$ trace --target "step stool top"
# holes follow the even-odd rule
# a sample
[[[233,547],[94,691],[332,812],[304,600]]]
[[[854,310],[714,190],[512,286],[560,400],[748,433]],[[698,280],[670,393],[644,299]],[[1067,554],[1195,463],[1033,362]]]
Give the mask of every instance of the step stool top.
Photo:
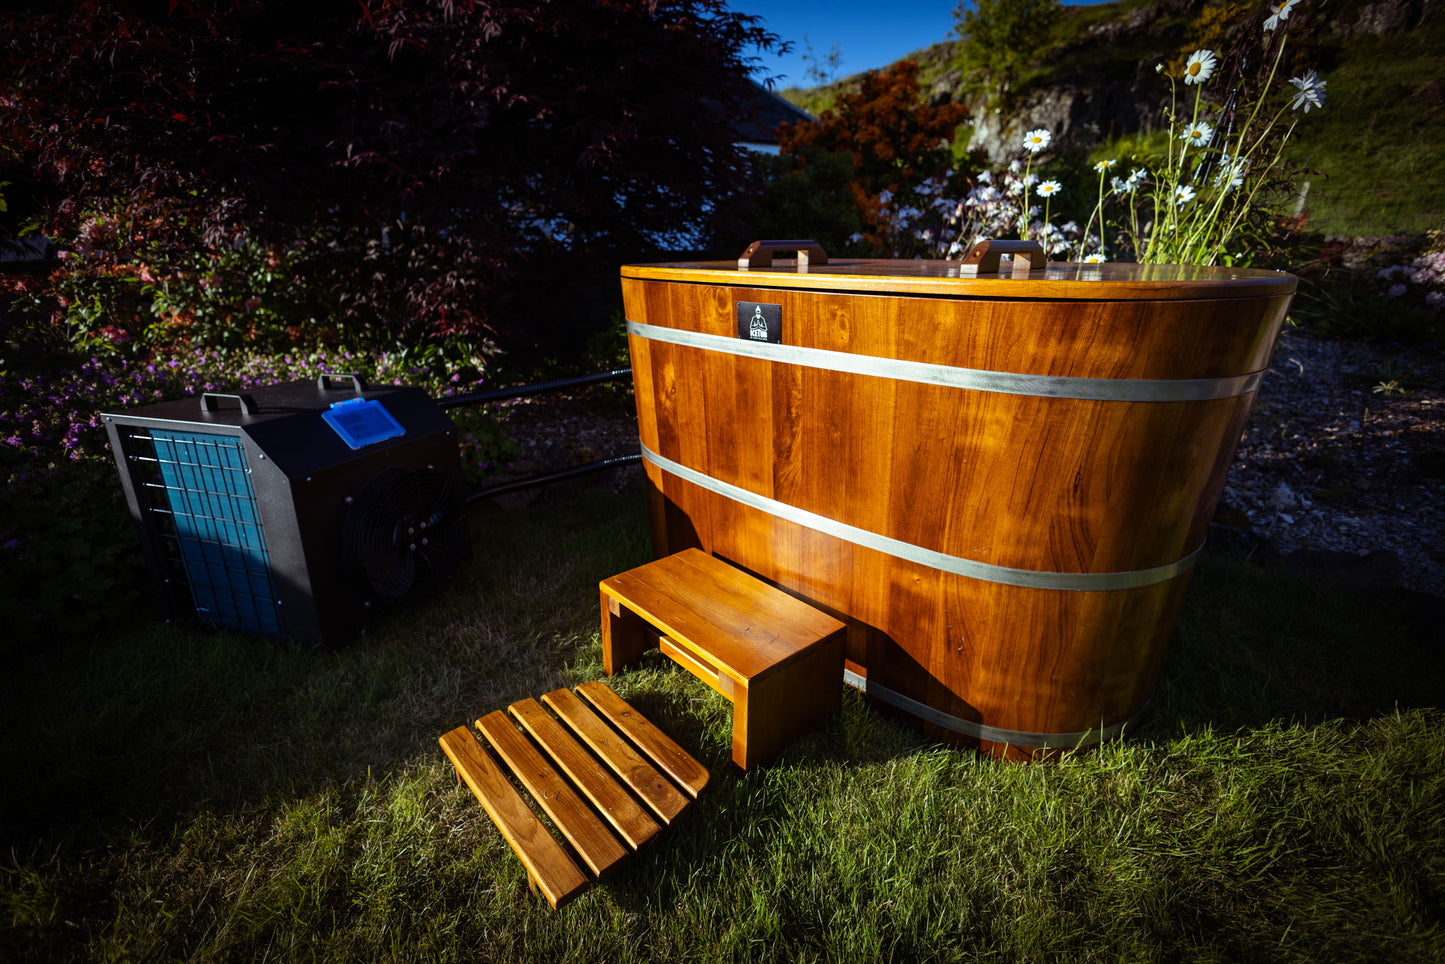
[[[844,628],[844,624],[802,601],[696,548],[691,548],[602,581],[602,591],[670,637],[707,653],[719,667],[742,681],[751,680],[802,655],[815,644]]]

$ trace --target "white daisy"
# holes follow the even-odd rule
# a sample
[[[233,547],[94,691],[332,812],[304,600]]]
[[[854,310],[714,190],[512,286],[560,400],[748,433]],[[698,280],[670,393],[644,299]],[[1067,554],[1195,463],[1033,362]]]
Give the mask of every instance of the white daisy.
[[[1195,192],[1193,187],[1189,185],[1178,185],[1175,190],[1175,205],[1181,207],[1192,201],[1195,197]]]
[[[1264,21],[1264,31],[1269,32],[1275,30],[1280,23],[1288,19],[1291,9],[1297,4],[1299,0],[1284,0],[1280,4],[1270,4],[1271,16]]]
[[[1296,110],[1303,106],[1305,113],[1309,112],[1312,106],[1322,108],[1327,82],[1319,78],[1312,68],[1303,77],[1291,78],[1289,82],[1296,87],[1298,91],[1291,101],[1291,107]]]
[[[1031,153],[1035,154],[1047,147],[1051,141],[1051,132],[1046,129],[1038,129],[1026,133],[1023,147]]]
[[[1040,184],[1037,189],[1037,192],[1040,197],[1048,198],[1058,194],[1061,190],[1062,184],[1056,180],[1048,180]]]
[[[1187,126],[1180,135],[1180,139],[1186,141],[1192,146],[1206,146],[1212,138],[1214,132],[1212,126],[1205,122],[1196,122]]]
[[[1221,187],[1226,191],[1242,186],[1249,164],[1248,159],[1233,158],[1225,154],[1220,156],[1220,165],[1214,179],[1215,185]]]
[[[1111,169],[1117,164],[1118,160],[1118,159],[1103,160],[1096,163],[1093,167],[1096,172],[1102,174]]]
[[[1211,77],[1217,64],[1216,54],[1211,50],[1203,49],[1194,52],[1188,59],[1185,70],[1184,81],[1186,85],[1197,84],[1202,84]]]
[[[1083,263],[1089,263],[1093,264],[1105,262],[1105,257],[1102,253],[1096,252],[1083,257]]]

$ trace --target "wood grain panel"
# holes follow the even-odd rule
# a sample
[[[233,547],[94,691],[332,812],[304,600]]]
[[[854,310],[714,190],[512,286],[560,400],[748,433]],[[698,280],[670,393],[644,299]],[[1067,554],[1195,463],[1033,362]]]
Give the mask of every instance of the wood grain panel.
[[[674,741],[643,716],[635,711],[604,684],[597,680],[580,685],[577,690],[600,714],[628,738],[689,794],[696,799],[708,785],[710,779],[708,771]]]
[[[1264,369],[1290,300],[1288,296],[1252,299],[1118,302],[1041,300],[977,300],[781,291],[744,287],[712,289],[705,286],[624,281],[625,312],[631,321],[728,337],[737,333],[732,301],[754,301],[782,305],[784,344],[991,371],[1075,377],[1165,379],[1224,377]],[[728,310],[716,309],[716,292],[729,292]]]
[[[967,390],[709,351],[631,337],[644,444],[665,458],[770,499],[906,543],[995,566],[1054,573],[1119,573],[1172,565],[1200,547],[1253,399],[1253,392],[1198,402],[1107,401]],[[950,279],[946,263],[847,262],[807,270],[736,271],[715,265],[633,266],[622,271],[627,317],[643,324],[732,338],[738,300],[781,305],[783,344],[982,371],[1089,379],[1223,379],[1264,369],[1296,282],[1278,273],[1154,266],[1050,267],[1024,281]],[[656,552],[661,556],[695,544],[848,621],[847,661],[870,680],[964,720],[1023,733],[1075,732],[1117,723],[1136,714],[1149,698],[1187,581],[1187,572],[1142,588],[1089,591],[1032,589],[955,575],[846,541],[723,497],[648,465]],[[984,743],[988,752],[1032,755]]]
[[[687,808],[690,800],[634,748],[623,739],[580,698],[573,692],[565,689],[546,694],[542,701],[567,724],[585,745],[617,774],[665,824],[669,824]]]
[[[467,784],[526,868],[530,881],[540,888],[554,910],[564,906],[586,889],[591,883],[532,811],[501,769],[466,727],[459,727],[441,736],[439,742],[457,770],[458,778]]]
[[[498,755],[510,768],[596,875],[605,876],[629,853],[558,771],[515,726],[505,713],[499,710],[475,721],[475,725],[485,736]]]
[[[860,295],[883,292],[975,299],[1042,297],[1120,301],[1199,298],[1203,295],[1219,300],[1291,295],[1297,282],[1289,275],[1272,271],[1195,266],[1110,264],[1091,265],[1052,263],[1019,279],[983,276],[975,278],[960,278],[957,262],[833,259],[825,266],[794,267],[781,265],[770,270],[738,270],[734,262],[703,262],[623,266],[623,280],[659,280],[723,286],[744,283],[779,289],[800,289],[817,292],[837,291]]]
[[[662,829],[612,776],[610,772],[589,753],[533,698],[511,704],[509,711],[545,751],[548,758],[555,762],[624,840],[635,850],[652,841]]]

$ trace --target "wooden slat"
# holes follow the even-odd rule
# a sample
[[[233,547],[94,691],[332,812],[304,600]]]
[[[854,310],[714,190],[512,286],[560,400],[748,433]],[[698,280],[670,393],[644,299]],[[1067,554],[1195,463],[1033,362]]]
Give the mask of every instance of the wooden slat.
[[[662,828],[613,777],[608,770],[579,743],[534,699],[527,699],[510,705],[509,710],[538,743],[546,754],[570,779],[632,848],[637,849],[653,840]]]
[[[595,874],[602,877],[629,853],[607,829],[600,819],[560,774],[517,729],[505,713],[498,710],[476,721],[476,726]]]
[[[730,677],[721,673],[713,666],[688,649],[679,645],[670,637],[664,636],[659,639],[659,648],[663,654],[683,666],[694,676],[701,680],[730,701],[734,699],[736,685]]]
[[[982,391],[861,374],[847,356],[1019,375],[1082,378],[1121,387],[1133,380],[1235,379],[1266,368],[1296,281],[1286,275],[1219,269],[1115,265],[1085,276],[1089,267],[1052,265],[1047,279],[947,279],[947,263],[870,262],[798,272],[739,271],[729,265],[624,269],[623,292],[632,348],[640,435],[653,453],[780,504],[751,506],[647,462],[654,551],[661,555],[697,546],[844,618],[850,626],[848,658],[874,683],[962,721],[1022,732],[1068,733],[1133,717],[1153,691],[1188,575],[1133,589],[1053,590],[973,578],[801,524],[786,506],[913,546],[1005,569],[1067,574],[1128,573],[1179,562],[1203,542],[1254,394],[1165,404]],[[841,354],[837,369],[799,365],[785,352],[751,358],[648,338],[665,330],[734,339],[739,301],[780,305],[786,346]],[[967,742],[965,735],[928,723],[929,736]]]
[[[528,872],[529,878],[541,891],[554,909],[564,906],[589,886],[589,880],[531,810],[501,770],[466,727],[458,727],[439,738],[440,745],[453,763],[460,777],[470,788]]]
[[[586,746],[596,754],[666,823],[671,823],[689,804],[689,799],[635,749],[595,713],[572,691],[561,689],[545,695],[542,699],[578,736]]]
[[[693,797],[697,797],[708,784],[709,774],[707,770],[669,737],[600,681],[593,681],[577,687],[577,692],[584,697],[611,723],[623,733]]]

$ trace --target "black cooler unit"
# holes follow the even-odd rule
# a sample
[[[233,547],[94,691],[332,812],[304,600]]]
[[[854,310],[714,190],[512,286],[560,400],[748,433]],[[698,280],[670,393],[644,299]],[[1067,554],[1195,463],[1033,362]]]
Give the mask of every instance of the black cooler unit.
[[[369,388],[353,375],[324,375],[316,381],[296,381],[239,395],[212,393],[103,415],[121,479],[163,607],[170,617],[191,612],[204,623],[288,638],[317,646],[334,645],[357,634],[374,605],[404,603],[430,591],[450,576],[471,552],[457,440],[452,422],[429,396],[419,389],[395,386]]]

